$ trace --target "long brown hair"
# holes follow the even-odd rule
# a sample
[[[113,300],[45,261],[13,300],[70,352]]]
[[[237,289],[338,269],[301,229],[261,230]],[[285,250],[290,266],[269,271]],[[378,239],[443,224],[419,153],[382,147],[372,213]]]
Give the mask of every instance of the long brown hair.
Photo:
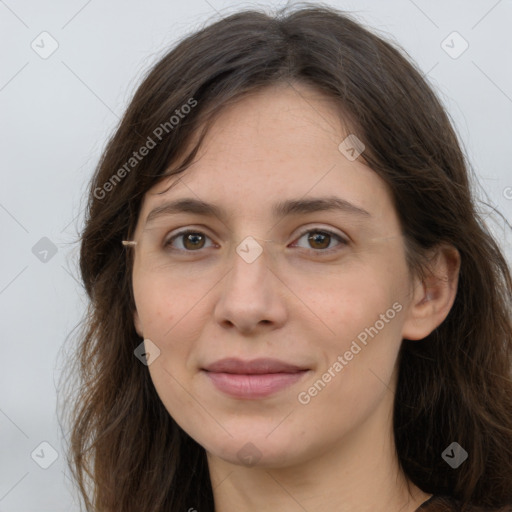
[[[422,342],[403,341],[399,357],[399,373],[394,412],[394,431],[398,460],[407,477],[424,492],[449,496],[463,503],[495,508],[512,504],[512,322],[510,313],[512,282],[508,264],[477,210],[470,176],[471,172],[449,118],[419,69],[401,50],[359,24],[354,18],[329,6],[309,5],[283,8],[273,16],[254,10],[240,12],[210,24],[181,41],[150,70],[135,94],[121,122],[108,143],[91,182],[85,225],[81,237],[80,270],[90,304],[68,375],[77,383],[66,402],[71,426],[69,463],[88,511],[115,512],[214,511],[213,496],[204,449],[177,425],[158,398],[147,368],[134,357],[134,349],[142,342],[133,325],[134,303],[131,284],[131,256],[121,243],[133,233],[144,194],[165,175],[182,173],[192,161],[211,121],[224,105],[250,92],[283,82],[308,84],[336,101],[356,136],[365,144],[364,159],[390,187],[406,241],[409,267],[421,276],[427,270],[426,251],[441,243],[452,244],[462,255],[457,297],[447,319]],[[453,470],[440,455],[454,441],[469,453],[467,461]],[[145,156],[131,160],[142,146],[151,147]]]

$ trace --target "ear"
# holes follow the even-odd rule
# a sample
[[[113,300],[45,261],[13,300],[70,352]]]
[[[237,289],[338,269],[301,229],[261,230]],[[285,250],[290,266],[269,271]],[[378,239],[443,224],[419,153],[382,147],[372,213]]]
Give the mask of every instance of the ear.
[[[142,325],[140,318],[137,311],[135,310],[133,314],[134,316],[134,324],[137,334],[142,338],[144,338],[143,332]]]
[[[452,246],[442,245],[434,249],[428,270],[429,274],[422,281],[416,276],[413,287],[413,298],[409,306],[402,331],[402,338],[413,340],[419,340],[423,339],[436,329],[446,319],[456,297],[460,265],[460,255],[457,249]]]

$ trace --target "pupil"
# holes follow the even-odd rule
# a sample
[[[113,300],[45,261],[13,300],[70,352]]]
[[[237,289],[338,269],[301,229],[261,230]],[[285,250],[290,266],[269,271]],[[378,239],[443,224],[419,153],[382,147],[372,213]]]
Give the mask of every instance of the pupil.
[[[201,242],[199,239],[201,239],[202,235],[196,233],[192,233],[187,235],[186,238],[185,246],[187,246],[187,242],[192,244],[192,248],[197,248],[198,246],[198,241]]]
[[[329,243],[329,239],[330,235],[318,233],[316,234],[308,237],[309,241],[315,243],[320,243],[322,247],[316,247],[319,248],[324,248],[328,247]]]

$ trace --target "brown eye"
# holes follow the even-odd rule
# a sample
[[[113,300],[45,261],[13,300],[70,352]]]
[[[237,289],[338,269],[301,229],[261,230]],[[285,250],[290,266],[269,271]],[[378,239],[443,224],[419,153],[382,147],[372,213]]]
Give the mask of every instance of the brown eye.
[[[335,250],[341,246],[348,245],[348,242],[339,235],[328,230],[322,230],[318,229],[314,230],[310,230],[303,233],[298,240],[306,238],[308,247],[301,246],[306,249],[312,249],[318,252],[330,252],[331,250]],[[333,241],[337,241],[337,244],[331,245]]]
[[[319,232],[315,232],[315,234],[308,236],[308,243],[315,249],[327,249],[330,243],[331,239],[331,235],[324,233]]]
[[[193,231],[189,230],[180,232],[170,238],[164,243],[164,247],[179,250],[191,252],[204,248],[206,240],[210,238],[203,233],[198,231]],[[175,241],[178,242],[177,247],[174,244]]]
[[[192,249],[192,250],[204,247],[205,238],[203,234],[197,233],[189,233],[184,235],[183,234],[184,247],[187,249]]]

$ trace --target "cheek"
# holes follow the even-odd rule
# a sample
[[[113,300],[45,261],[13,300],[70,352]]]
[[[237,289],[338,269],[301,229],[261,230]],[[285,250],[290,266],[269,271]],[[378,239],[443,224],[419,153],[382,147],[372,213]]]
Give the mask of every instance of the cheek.
[[[173,330],[173,326],[190,313],[198,301],[198,297],[204,295],[198,289],[201,285],[199,280],[185,280],[178,277],[170,277],[162,273],[139,272],[135,271],[133,277],[133,290],[137,312],[146,337],[167,338],[166,333],[170,335]]]
[[[337,340],[348,340],[356,336],[359,332],[372,325],[379,319],[379,315],[385,313],[401,296],[400,276],[390,272],[384,263],[368,262],[362,262],[345,268],[341,267],[329,272],[328,276],[317,272],[314,276],[308,275],[296,276],[294,280],[294,292],[312,314],[316,315],[315,325],[322,319],[324,326],[324,330],[332,335],[325,338],[333,340],[335,344]]]
[[[330,280],[323,286],[304,286],[304,293],[312,310],[318,312],[322,322],[316,319],[314,327],[304,337],[310,344],[310,351],[318,355],[319,365],[317,373],[309,384],[313,384],[326,372],[331,371],[325,378],[330,380],[325,389],[323,398],[314,399],[319,407],[331,400],[337,401],[342,399],[356,410],[365,406],[364,396],[370,400],[382,394],[391,379],[400,345],[404,306],[401,302],[401,280],[398,263],[392,273],[389,266],[382,258],[380,263],[353,265],[349,271],[333,273]]]
[[[322,361],[312,379],[301,387],[300,403],[309,402],[304,407],[304,412],[310,422],[315,422],[314,418],[329,417],[329,422],[323,427],[325,436],[333,439],[363,421],[393,389],[393,375],[401,342],[400,336],[402,317],[396,310],[401,305],[396,302],[392,304],[383,297],[379,301],[375,297],[365,303],[345,309],[344,316],[336,325],[338,335],[324,340],[322,348]],[[381,320],[380,314],[384,315],[385,320]]]
[[[197,340],[201,338],[201,332],[206,317],[207,292],[211,287],[206,279],[192,279],[176,276],[167,276],[155,273],[134,272],[133,284],[135,303],[144,337],[151,340],[160,350],[160,355],[149,368],[151,376],[158,391],[166,389],[166,396],[161,398],[167,400],[181,400],[183,392],[178,383],[187,383]]]
[[[150,339],[160,350],[159,356],[148,367],[152,382],[161,401],[176,421],[183,426],[180,411],[188,411],[187,415],[201,414],[191,394],[185,391],[189,386],[188,363],[193,350],[193,345],[190,341],[191,337],[198,335],[196,331],[197,325],[192,316],[198,313],[201,304],[197,304],[197,287],[193,294],[187,285],[177,280],[149,274],[135,273],[133,281],[134,296],[138,314],[145,338]]]

